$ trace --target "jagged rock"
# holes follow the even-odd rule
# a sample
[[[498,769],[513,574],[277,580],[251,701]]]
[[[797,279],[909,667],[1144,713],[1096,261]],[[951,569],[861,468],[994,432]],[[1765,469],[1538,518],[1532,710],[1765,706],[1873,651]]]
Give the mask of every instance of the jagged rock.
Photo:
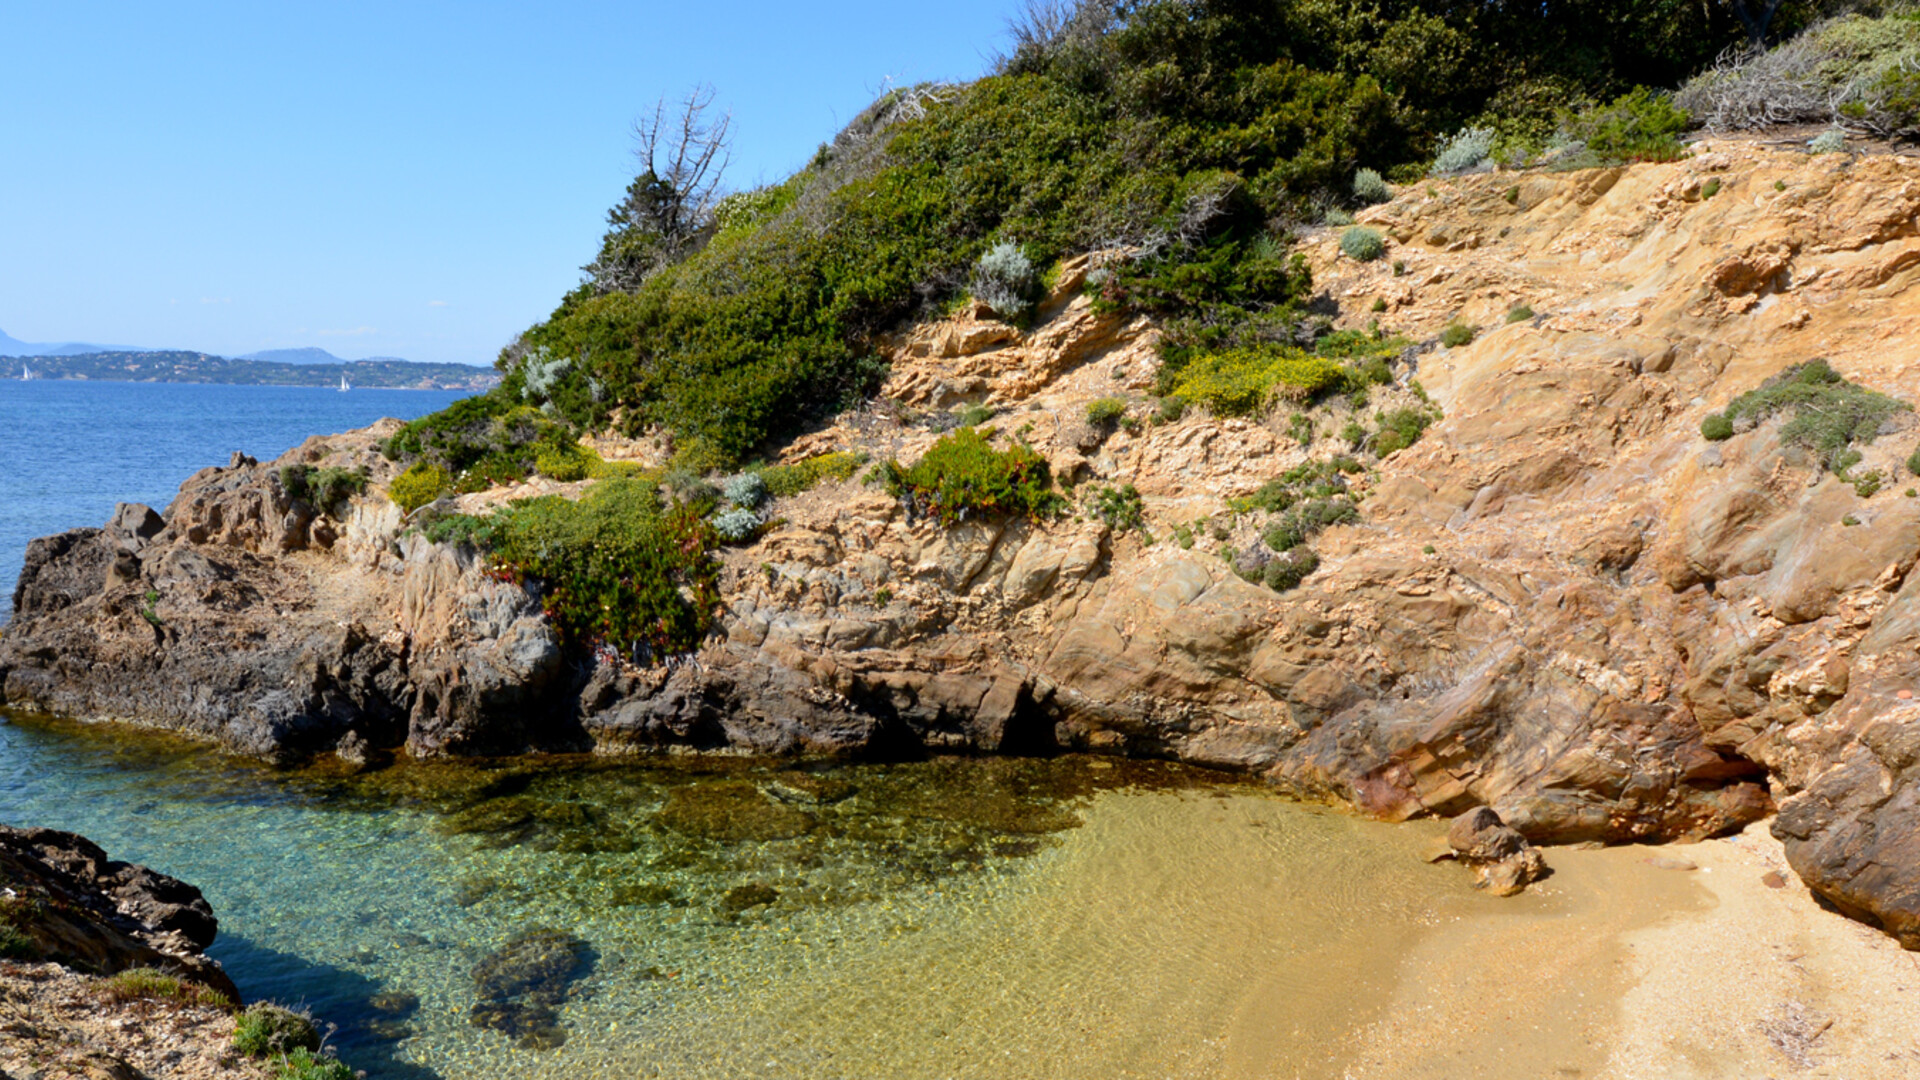
[[[1448,846],[1457,858],[1473,870],[1477,886],[1499,896],[1514,895],[1524,890],[1526,885],[1546,875],[1547,867],[1544,857],[1516,830],[1505,825],[1495,811],[1483,805],[1457,816],[1450,825],[1447,838]]]
[[[218,923],[199,889],[143,866],[110,860],[101,848],[79,835],[49,829],[0,827],[0,921],[29,942],[34,957],[92,974],[108,974],[139,967],[158,968],[205,985],[238,1003],[240,995],[219,964],[203,954],[217,934]]]

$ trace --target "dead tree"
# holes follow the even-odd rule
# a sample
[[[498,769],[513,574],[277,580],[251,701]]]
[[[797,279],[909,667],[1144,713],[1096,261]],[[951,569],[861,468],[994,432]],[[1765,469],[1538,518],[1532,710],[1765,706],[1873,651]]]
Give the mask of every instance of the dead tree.
[[[600,292],[634,291],[650,276],[692,254],[709,235],[724,173],[729,163],[730,112],[714,114],[714,89],[700,85],[675,106],[662,97],[651,115],[634,122],[635,154],[640,166],[621,203],[609,212],[607,231],[599,257],[585,269]]]

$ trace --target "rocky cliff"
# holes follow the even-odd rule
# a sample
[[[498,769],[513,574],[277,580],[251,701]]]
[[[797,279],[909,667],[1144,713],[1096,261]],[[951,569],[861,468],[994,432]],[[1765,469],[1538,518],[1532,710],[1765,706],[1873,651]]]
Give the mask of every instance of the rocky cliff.
[[[1057,478],[1136,487],[1145,526],[1117,533],[1092,515],[940,527],[858,481],[825,485],[776,505],[777,528],[726,556],[724,631],[695,655],[650,668],[563,653],[533,594],[493,575],[473,552],[427,543],[377,491],[394,472],[373,450],[385,427],[310,441],[272,465],[241,458],[194,476],[163,514],[126,506],[111,523],[34,542],[0,649],[0,684],[12,706],[182,729],[259,756],[488,753],[548,749],[883,753],[931,749],[1160,755],[1258,773],[1285,787],[1393,819],[1489,806],[1534,841],[1684,838],[1726,832],[1773,812],[1794,866],[1819,893],[1920,949],[1920,609],[1920,499],[1905,494],[1916,429],[1902,411],[1842,470],[1783,434],[1784,416],[1706,442],[1701,419],[1791,365],[1816,358],[1872,390],[1920,402],[1920,372],[1904,352],[1920,340],[1920,164],[1900,158],[1805,154],[1726,142],[1676,163],[1586,172],[1491,174],[1415,186],[1360,216],[1390,238],[1385,260],[1344,259],[1331,231],[1303,241],[1325,309],[1350,328],[1374,318],[1415,340],[1367,409],[1430,397],[1445,413],[1420,441],[1351,480],[1362,518],[1321,535],[1319,570],[1284,594],[1241,579],[1230,559],[1259,548],[1260,521],[1229,504],[1333,442],[1299,443],[1283,412],[1262,423],[1199,414],[1110,432],[1087,421],[1089,400],[1142,395],[1154,382],[1156,327],[1099,312],[1078,288],[1095,259],[1063,267],[1054,294],[1024,332],[971,310],[902,334],[880,399],[786,449],[790,459],[840,449],[910,461],[936,438],[924,418],[957,403],[981,404],[1048,457]],[[375,493],[323,511],[287,494],[278,464],[366,465]],[[545,483],[463,497],[463,507],[577,485]],[[1473,343],[1444,349],[1437,335],[1454,320],[1484,328]],[[1330,432],[1356,408],[1338,401],[1308,421]],[[646,456],[645,445],[605,443],[602,452]]]

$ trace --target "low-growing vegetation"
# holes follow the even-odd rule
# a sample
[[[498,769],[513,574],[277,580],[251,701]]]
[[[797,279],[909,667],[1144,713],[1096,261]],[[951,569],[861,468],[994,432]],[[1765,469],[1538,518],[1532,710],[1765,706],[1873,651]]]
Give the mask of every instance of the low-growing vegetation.
[[[866,460],[862,455],[849,452],[834,452],[811,457],[794,463],[762,467],[758,472],[771,495],[785,497],[799,494],[826,480],[845,480],[851,477]]]
[[[1146,530],[1144,504],[1141,494],[1131,483],[1117,486],[1103,486],[1094,490],[1088,502],[1088,513],[1104,523],[1116,533],[1137,531],[1145,543],[1153,543],[1152,535]]]
[[[1445,326],[1440,335],[1440,343],[1447,348],[1455,348],[1462,347],[1471,343],[1477,335],[1475,328],[1468,324],[1458,321],[1454,321]]]
[[[307,502],[316,509],[330,513],[340,503],[353,496],[364,493],[369,483],[369,473],[364,467],[352,469],[336,466],[317,468],[304,464],[291,464],[280,468],[279,477],[283,489],[291,499]]]
[[[1815,140],[1815,153],[1841,150],[1846,130],[1883,137],[1907,136],[1920,128],[1920,25],[1907,10],[1889,10],[1884,15],[1850,14],[1819,23],[1765,51],[1730,53],[1719,63],[1691,79],[1677,94],[1677,103],[1713,131],[1749,130],[1784,124],[1832,124],[1834,129]]]
[[[1709,415],[1702,423],[1702,436],[1717,442],[1749,430],[1779,413],[1790,414],[1780,433],[1783,443],[1812,451],[1823,468],[1843,477],[1862,456],[1853,446],[1872,443],[1898,414],[1912,410],[1910,405],[1845,379],[1821,358],[1792,366],[1731,401],[1724,410]]]
[[[247,1057],[262,1058],[272,1055],[286,1055],[296,1050],[319,1051],[322,1045],[322,1035],[309,1017],[289,1009],[268,1003],[258,1003],[243,1010],[236,1019],[233,1047],[236,1052]]]
[[[917,513],[930,515],[948,526],[975,517],[1018,516],[1035,519],[1056,514],[1064,502],[1054,490],[1047,461],[1029,447],[1017,442],[1002,450],[992,446],[993,429],[964,428],[939,438],[912,467],[891,461],[881,464],[881,479],[889,492],[905,501]]]
[[[1359,262],[1371,262],[1382,258],[1386,251],[1385,238],[1376,230],[1360,226],[1349,227],[1342,235],[1340,245],[1342,253]]]
[[[445,468],[423,460],[415,462],[390,482],[388,492],[389,499],[408,514],[454,491],[453,478]]]

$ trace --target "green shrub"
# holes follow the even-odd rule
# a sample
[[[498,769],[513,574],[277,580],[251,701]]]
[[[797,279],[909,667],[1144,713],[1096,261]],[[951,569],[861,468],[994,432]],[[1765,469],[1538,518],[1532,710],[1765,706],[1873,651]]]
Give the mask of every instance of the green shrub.
[[[1375,314],[1387,312],[1388,308],[1388,304],[1384,298],[1376,298],[1372,303],[1370,310]]]
[[[1126,414],[1128,405],[1126,399],[1117,397],[1105,397],[1089,402],[1086,408],[1086,418],[1089,425],[1097,429],[1112,430]]]
[[[769,496],[769,486],[762,475],[754,472],[746,472],[728,478],[721,485],[721,496],[735,506],[751,510],[757,508]]]
[[[996,412],[993,408],[979,403],[971,403],[955,409],[951,415],[951,426],[964,427],[977,427],[987,423],[993,418]],[[943,430],[947,425],[942,424],[936,419],[934,426],[936,430]]]
[[[1861,498],[1870,498],[1880,490],[1886,479],[1879,470],[1870,470],[1848,480],[1856,490],[1857,496]]]
[[[1393,277],[1400,277],[1405,276],[1407,269],[1407,265],[1404,260],[1394,260],[1391,266]]]
[[[1843,130],[1836,128],[1823,132],[1808,142],[1809,152],[1816,155],[1842,152],[1845,148],[1845,134]]]
[[[273,1080],[355,1080],[359,1074],[345,1063],[323,1054],[316,1054],[301,1046],[271,1062]]]
[[[1349,419],[1340,429],[1339,438],[1346,442],[1350,448],[1358,449],[1367,437],[1367,430],[1355,419]]]
[[[1311,418],[1304,413],[1295,413],[1288,419],[1288,433],[1297,443],[1303,447],[1310,445],[1314,436],[1314,426]]]
[[[664,500],[658,484],[638,479],[611,479],[594,483],[577,502],[557,495],[518,501],[493,513],[484,534],[498,567],[539,584],[545,612],[564,642],[575,648],[605,645],[644,661],[693,651],[711,630],[718,601],[717,568],[710,555],[718,539],[706,517],[711,501]]]
[[[1817,359],[1791,366],[1758,387],[1734,399],[1722,413],[1707,417],[1701,432],[1711,438],[1724,430],[1729,435],[1784,411],[1792,416],[1781,430],[1782,442],[1816,452],[1824,469],[1843,475],[1860,458],[1852,445],[1872,443],[1889,419],[1912,406],[1842,378],[1825,360]]]
[[[1350,457],[1342,455],[1327,460],[1311,460],[1298,465],[1265,484],[1251,495],[1229,501],[1229,506],[1238,513],[1260,511],[1276,515],[1304,500],[1323,499],[1346,496],[1348,486],[1345,477],[1362,471],[1361,465]]]
[[[1363,168],[1356,171],[1352,185],[1352,193],[1361,203],[1369,205],[1387,202],[1392,198],[1391,190],[1379,172],[1369,168]]]
[[[1145,526],[1143,498],[1131,483],[1117,487],[1104,486],[1095,490],[1088,504],[1088,512],[1103,522],[1116,533],[1132,530],[1138,531],[1147,544],[1153,541]]]
[[[1565,120],[1563,130],[1569,135],[1585,142],[1587,150],[1604,162],[1671,161],[1685,156],[1685,147],[1677,137],[1691,125],[1691,118],[1667,96],[1642,87],[1637,87],[1604,106]]]
[[[1047,461],[1026,445],[1016,444],[1003,451],[990,445],[991,430],[965,428],[942,437],[910,468],[891,461],[882,465],[882,478],[889,492],[908,501],[919,512],[929,514],[948,526],[974,516],[1019,516],[1037,518],[1057,513],[1061,498],[1053,492]]]
[[[404,511],[409,513],[453,491],[452,479],[443,467],[419,460],[396,478],[389,485],[389,498]]]
[[[1906,466],[1909,472],[1914,475],[1920,476],[1920,447],[1916,447],[1915,451],[1909,456],[1906,462]]]
[[[1435,418],[1432,411],[1422,408],[1408,407],[1382,412],[1375,417],[1378,427],[1373,447],[1375,453],[1383,458],[1416,443]]]
[[[1710,441],[1723,441],[1732,437],[1735,432],[1732,421],[1724,413],[1712,413],[1703,419],[1700,429],[1703,437]]]
[[[1361,262],[1370,262],[1381,258],[1385,253],[1386,248],[1384,238],[1378,231],[1366,227],[1356,226],[1346,230],[1342,235],[1340,242],[1341,251],[1349,257]]]
[[[272,1055],[289,1055],[297,1050],[318,1051],[322,1043],[321,1035],[309,1017],[282,1007],[265,1003],[258,1003],[249,1007],[238,1016],[232,1045],[235,1051],[247,1057],[262,1058]]]
[[[1321,224],[1328,227],[1344,227],[1353,225],[1354,218],[1352,214],[1337,207],[1329,207],[1321,214]]]
[[[337,504],[352,496],[364,493],[369,483],[369,472],[363,467],[354,469],[332,466],[316,469],[304,464],[294,464],[282,467],[280,474],[281,485],[291,498],[308,502],[317,509],[330,512]]]
[[[1534,317],[1535,313],[1529,304],[1522,302],[1512,307],[1506,317],[1506,323],[1511,324],[1528,320]]]
[[[1722,182],[1717,177],[1706,182],[1702,187],[1701,192],[1701,196],[1703,200],[1710,199],[1719,193],[1722,187]]]
[[[1502,194],[1502,199],[1510,205],[1517,205],[1520,193],[1518,185],[1507,188]]]
[[[1193,359],[1181,370],[1173,392],[1189,401],[1202,404],[1217,416],[1249,415],[1264,408],[1275,398],[1300,403],[1342,384],[1344,370],[1333,359],[1309,354],[1288,346],[1267,346],[1204,354]]]
[[[0,960],[12,960],[29,961],[37,959],[41,953],[39,947],[33,939],[14,926],[0,922]]]
[[[847,480],[865,460],[863,456],[853,452],[832,452],[805,459],[791,464],[768,466],[758,470],[769,493],[775,496],[785,497],[800,494],[824,480]]]
[[[1160,420],[1167,423],[1177,422],[1184,414],[1187,402],[1185,398],[1178,395],[1167,395],[1160,399],[1157,406],[1157,414]]]
[[[1266,565],[1263,572],[1263,582],[1271,589],[1277,592],[1285,592],[1296,587],[1319,567],[1320,559],[1310,547],[1295,546],[1271,559]]]
[[[1281,514],[1263,533],[1263,543],[1276,552],[1284,552],[1305,543],[1324,529],[1333,525],[1351,523],[1358,520],[1357,508],[1348,497],[1342,495],[1330,498],[1315,498],[1296,504]]]
[[[1444,327],[1440,336],[1441,344],[1448,348],[1455,348],[1465,346],[1475,340],[1476,332],[1474,327],[1456,320]]]

